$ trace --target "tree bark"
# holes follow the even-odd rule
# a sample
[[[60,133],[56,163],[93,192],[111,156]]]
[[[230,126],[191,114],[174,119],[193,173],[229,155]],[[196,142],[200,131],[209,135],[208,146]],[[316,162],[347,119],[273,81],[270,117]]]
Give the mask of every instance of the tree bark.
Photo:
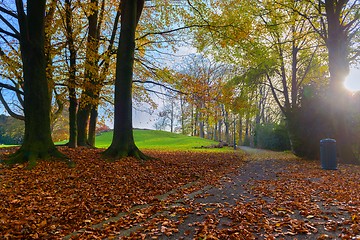
[[[89,120],[92,108],[97,106],[99,96],[99,92],[101,87],[99,84],[99,65],[98,67],[99,56],[98,52],[99,48],[99,43],[100,39],[99,32],[100,25],[98,22],[98,0],[91,0],[89,1],[97,6],[93,11],[88,17],[89,28],[88,33],[86,55],[85,69],[84,80],[84,89],[81,95],[80,103],[78,113],[77,123],[78,131],[78,146],[93,146],[88,142],[89,126]]]
[[[218,131],[217,129],[218,133],[218,140],[219,142],[222,141],[222,121],[221,118],[218,122]]]
[[[201,138],[205,138],[204,123],[204,121],[202,120],[200,120],[199,125],[199,137]]]
[[[341,162],[346,163],[359,163],[352,150],[350,132],[347,126],[346,115],[346,109],[347,101],[346,92],[343,83],[349,72],[349,60],[348,58],[349,54],[348,49],[349,43],[348,34],[346,28],[341,21],[341,17],[342,11],[348,1],[326,0],[325,3],[326,15],[328,27],[328,35],[326,41],[326,45],[328,49],[329,58],[330,86],[329,97],[331,104],[330,108],[331,110],[331,118],[333,122],[335,139],[337,140],[338,149],[340,154]]]
[[[219,137],[218,139],[218,131],[217,126],[218,128],[218,123],[216,120],[213,131],[214,132],[213,135],[213,139],[214,141],[218,141]]]
[[[226,143],[230,144],[231,143],[230,134],[230,125],[229,118],[227,110],[223,107],[224,114],[224,118],[225,132],[225,137]]]
[[[240,114],[239,119],[239,141],[238,145],[241,146],[243,145],[243,135],[242,137],[243,133],[243,126],[242,117]]]
[[[72,21],[71,0],[65,0],[65,4],[66,34],[67,44],[69,48],[70,55],[69,60],[69,72],[68,85],[67,83],[69,94],[69,138],[68,147],[73,148],[77,148],[77,133],[78,135],[77,126],[77,109],[78,105],[76,93],[76,48],[75,50],[73,31],[72,25]]]
[[[132,89],[133,69],[135,45],[135,35],[136,27],[140,17],[144,4],[144,0],[121,0],[121,26],[119,44],[117,55],[116,69],[115,90],[114,128],[114,132],[112,142],[109,148],[104,153],[105,156],[116,159],[124,157],[131,156],[144,160],[149,158],[140,151],[135,144],[133,135],[132,118]]]
[[[97,106],[94,106],[91,111],[89,125],[88,142],[91,146],[95,146],[96,130],[96,126],[97,122],[98,114]]]
[[[182,95],[180,95],[180,101],[181,117],[181,131],[184,136],[185,134],[185,117],[184,104],[184,100]]]
[[[9,163],[12,164],[22,162],[29,162],[28,168],[35,167],[37,159],[45,159],[52,156],[65,158],[55,147],[51,137],[50,122],[51,101],[50,97],[49,88],[46,75],[46,59],[44,46],[45,38],[45,32],[44,28],[45,18],[45,10],[46,0],[27,0],[27,16],[25,13],[23,3],[19,0],[16,4],[20,29],[20,47],[23,66],[24,86],[24,103],[25,125],[25,132],[23,144],[20,148],[12,157]]]

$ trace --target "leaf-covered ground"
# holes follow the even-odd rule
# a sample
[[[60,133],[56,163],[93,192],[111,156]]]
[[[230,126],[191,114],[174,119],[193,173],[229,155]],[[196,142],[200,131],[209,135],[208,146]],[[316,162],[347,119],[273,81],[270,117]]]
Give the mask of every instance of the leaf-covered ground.
[[[19,165],[11,169],[0,169],[0,235],[4,239],[63,239],[251,239],[360,239],[360,166],[340,165],[337,171],[321,170],[319,162],[310,162],[294,158],[289,154],[283,154],[268,152],[255,152],[246,157],[238,151],[234,153],[178,152],[160,152],[152,151],[147,153],[160,159],[143,163],[129,158],[113,163],[102,161],[100,154],[101,150],[80,149],[75,150],[61,149],[76,161],[77,167],[69,170],[65,164],[57,162],[40,162],[36,168],[30,171]]]
[[[244,162],[241,154],[186,152],[163,152],[149,151],[145,153],[160,159],[143,163],[134,159],[128,158],[112,163],[104,161],[101,156],[102,149],[81,149],[73,150],[66,148],[60,149],[76,162],[76,168],[69,169],[63,162],[39,162],[36,168],[32,170],[25,170],[26,165],[17,165],[10,169],[0,167],[0,237],[7,239],[18,239],[30,238],[49,239],[60,238],[80,229],[86,228],[123,212],[128,212],[133,206],[150,206],[155,209],[163,204],[161,195],[170,191],[181,187],[188,183],[195,183],[174,193],[167,198],[193,191],[213,182],[226,173],[236,170]],[[0,159],[6,158],[14,149],[2,149]],[[124,226],[130,226],[136,219],[124,219]]]

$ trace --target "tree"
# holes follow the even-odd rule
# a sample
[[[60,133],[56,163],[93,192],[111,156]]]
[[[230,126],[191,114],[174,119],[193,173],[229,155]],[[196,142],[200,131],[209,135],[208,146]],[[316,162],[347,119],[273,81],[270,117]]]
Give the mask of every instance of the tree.
[[[15,119],[12,117],[4,115],[0,115],[0,144],[7,144],[5,145],[14,144],[20,144],[23,142],[24,130],[24,122],[21,120]]]
[[[311,81],[326,81],[325,74],[327,70],[324,55],[325,50],[311,26],[299,13],[310,8],[309,3],[302,1],[253,1],[251,5],[243,1],[234,0],[230,1],[214,1],[205,14],[204,9],[201,14],[207,22],[221,21],[225,27],[217,29],[196,29],[197,45],[200,49],[210,52],[216,59],[239,65],[241,70],[238,83],[247,82],[258,86],[253,93],[257,95],[270,89],[274,100],[287,122],[287,126],[291,139],[293,151],[297,154],[301,154],[299,150],[308,142],[299,136],[298,112],[302,106],[300,102],[301,89]],[[205,45],[203,39],[214,42],[213,46]],[[241,88],[239,92],[243,94],[245,89]],[[255,122],[259,124],[260,117]],[[247,118],[247,123],[251,120]]]
[[[64,23],[65,27],[66,42],[68,46],[69,52],[69,73],[67,87],[68,87],[69,101],[69,138],[68,147],[73,148],[77,148],[77,111],[78,105],[76,93],[76,64],[77,52],[75,47],[74,38],[73,20],[72,7],[72,0],[65,0],[65,19]]]
[[[81,96],[77,119],[77,124],[78,136],[77,141],[79,146],[84,146],[91,145],[88,140],[89,132],[89,121],[91,110],[95,107],[97,108],[100,89],[99,82],[99,63],[100,32],[103,19],[104,10],[104,0],[101,9],[99,6],[99,0],[90,0],[89,5],[90,12],[87,16],[88,22],[88,32],[86,50],[85,71],[84,76],[84,80],[82,85],[83,89]],[[95,132],[95,127],[93,129]],[[92,135],[95,137],[95,134]],[[96,118],[95,121],[96,124]]]
[[[340,151],[340,155],[343,163],[359,163],[352,150],[350,133],[352,131],[348,128],[348,124],[346,120],[346,107],[348,100],[343,84],[344,81],[349,72],[349,46],[352,36],[355,36],[356,32],[359,31],[357,27],[360,23],[359,16],[359,5],[355,6],[356,2],[337,0],[325,0],[325,8],[327,23],[327,36],[325,36],[325,40],[329,55],[330,87],[331,105],[333,124],[335,131],[334,135],[337,140],[337,144]],[[352,15],[349,12],[348,5],[353,5],[349,8],[357,8],[355,14],[352,19],[344,19],[342,15]]]
[[[19,26],[19,32],[14,28],[15,33],[11,35],[18,39],[20,44],[24,84],[23,83],[24,99],[25,129],[24,142],[18,151],[13,155],[9,163],[12,164],[22,162],[29,162],[29,167],[35,166],[37,159],[45,159],[51,156],[64,158],[64,155],[56,149],[51,137],[50,122],[50,116],[51,104],[50,93],[46,73],[45,38],[45,12],[46,0],[28,0],[26,6],[26,12],[25,14],[24,3],[20,0],[15,1],[17,14],[11,14],[17,18]]]
[[[134,142],[132,122],[132,89],[133,71],[135,42],[135,33],[144,5],[144,0],[121,0],[121,26],[119,44],[117,52],[115,87],[114,127],[114,130],[112,142],[110,146],[104,153],[105,156],[113,158],[120,158],[128,156],[133,156],[140,159],[149,159],[137,147]]]
[[[167,127],[170,127],[170,132],[174,132],[175,126],[175,121],[177,116],[175,107],[176,100],[175,97],[169,97],[168,102],[165,103],[162,109],[162,110],[159,111],[157,115],[158,116],[158,120],[154,125],[155,129],[159,130],[163,130],[165,131]]]
[[[349,66],[350,62],[358,61],[360,55],[358,42],[360,21],[359,16],[360,10],[360,6],[357,1],[345,0],[327,0],[323,1],[317,0],[307,0],[312,8],[307,11],[299,11],[299,14],[309,22],[315,31],[325,44],[328,51],[328,61],[330,76],[330,84],[328,92],[329,108],[330,109],[328,118],[331,119],[333,127],[332,137],[336,138],[342,162],[347,163],[359,163],[352,149],[352,131],[348,128],[349,124],[346,119],[347,117],[347,111],[348,99],[346,91],[343,85],[345,78],[349,72]]]

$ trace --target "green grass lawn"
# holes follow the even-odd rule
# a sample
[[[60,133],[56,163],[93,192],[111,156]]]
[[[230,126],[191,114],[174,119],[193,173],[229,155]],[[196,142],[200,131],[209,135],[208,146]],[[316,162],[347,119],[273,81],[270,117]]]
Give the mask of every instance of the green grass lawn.
[[[134,138],[137,146],[141,149],[147,149],[170,150],[188,150],[195,149],[195,147],[208,146],[213,144],[217,144],[217,142],[210,140],[197,137],[185,136],[181,134],[177,134],[163,131],[151,130],[142,130],[134,129]],[[105,148],[109,146],[111,142],[112,138],[112,132],[106,132],[96,137],[96,147],[101,148]]]
[[[8,145],[0,144],[0,148],[9,147],[14,147],[19,145]]]
[[[172,133],[163,131],[151,130],[144,130],[134,129],[134,137],[136,145],[141,149],[166,150],[179,150],[214,151],[227,151],[232,149],[228,148],[217,149],[219,148],[211,149],[206,148],[202,149],[199,147],[206,146],[215,145],[219,143],[211,140],[210,140],[197,137],[187,136],[180,134]],[[111,132],[105,132],[100,135],[96,137],[96,148],[106,148],[111,144],[113,134],[111,130]],[[67,139],[66,141],[57,142],[56,145],[59,145],[67,143]],[[10,145],[0,145],[0,147],[10,147]]]
[[[187,136],[180,134],[172,133],[163,131],[153,130],[144,130],[134,129],[134,137],[136,145],[141,149],[166,150],[178,150],[215,151],[227,151],[233,148],[211,149],[198,149],[202,146],[206,146],[215,145],[219,143],[211,140],[210,140],[197,137]],[[100,135],[96,137],[96,148],[107,148],[110,144],[112,140],[113,133],[112,132],[105,132]],[[67,141],[63,141],[55,144],[63,144],[67,143]]]

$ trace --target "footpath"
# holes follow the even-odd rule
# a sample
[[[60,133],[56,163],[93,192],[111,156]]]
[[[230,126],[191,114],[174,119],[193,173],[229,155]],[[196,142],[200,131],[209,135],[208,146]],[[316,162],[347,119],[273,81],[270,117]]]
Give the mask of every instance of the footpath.
[[[111,230],[123,218],[129,219],[143,217],[143,220],[123,228],[117,235],[107,239],[360,239],[360,207],[358,189],[352,190],[337,185],[333,187],[329,186],[343,174],[350,174],[349,180],[344,179],[344,184],[348,185],[359,177],[359,173],[346,166],[336,171],[327,171],[321,170],[317,162],[307,162],[282,153],[275,153],[270,151],[241,147],[247,154],[246,162],[235,174],[224,176],[217,185],[205,187],[199,191],[193,192],[175,200],[168,200],[175,191],[159,196],[160,205],[156,206],[140,206],[92,228],[103,229],[104,233]],[[79,238],[83,239],[91,235],[91,229],[86,229],[70,235],[66,239]],[[354,195],[343,199],[344,195]],[[188,187],[195,183],[189,183]]]

